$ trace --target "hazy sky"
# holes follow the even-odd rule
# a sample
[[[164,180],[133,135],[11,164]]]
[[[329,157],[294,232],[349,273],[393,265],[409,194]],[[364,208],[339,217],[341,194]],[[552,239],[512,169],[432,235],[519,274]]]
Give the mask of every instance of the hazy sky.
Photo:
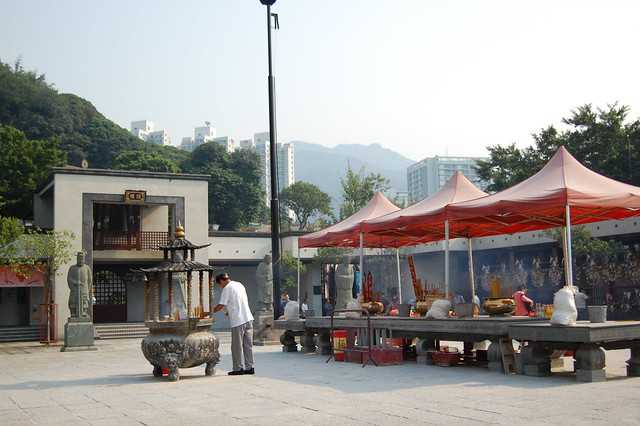
[[[279,141],[302,140],[331,146],[340,143],[379,143],[415,159],[436,154],[481,155],[488,144],[531,143],[530,133],[567,115],[573,107],[587,102],[602,106],[616,101],[633,106],[633,117],[640,115],[640,1],[570,1],[338,0],[279,0],[274,9],[281,16],[276,41],[276,73]],[[12,62],[21,55],[24,66],[45,73],[60,91],[75,93],[93,102],[99,110],[127,129],[131,120],[148,119],[170,132],[174,145],[206,120],[213,122],[219,134],[243,138],[268,128],[266,78],[266,12],[257,0],[145,1],[56,1],[0,0],[0,60]]]

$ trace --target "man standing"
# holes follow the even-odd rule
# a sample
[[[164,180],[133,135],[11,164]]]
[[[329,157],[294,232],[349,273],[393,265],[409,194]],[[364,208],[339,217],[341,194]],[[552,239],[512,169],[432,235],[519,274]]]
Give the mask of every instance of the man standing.
[[[215,281],[222,290],[219,304],[215,306],[214,312],[218,312],[226,308],[230,321],[232,340],[232,354],[233,370],[227,374],[234,375],[254,374],[252,347],[253,345],[253,317],[251,313],[245,288],[240,282],[232,281],[227,273],[223,273],[216,276]]]

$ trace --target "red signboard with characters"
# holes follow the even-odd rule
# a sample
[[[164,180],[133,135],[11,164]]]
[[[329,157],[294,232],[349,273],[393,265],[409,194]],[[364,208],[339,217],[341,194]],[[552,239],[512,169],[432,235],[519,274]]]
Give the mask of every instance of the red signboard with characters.
[[[45,278],[43,272],[36,267],[26,266],[22,268],[13,269],[5,266],[0,266],[0,287],[43,287]]]

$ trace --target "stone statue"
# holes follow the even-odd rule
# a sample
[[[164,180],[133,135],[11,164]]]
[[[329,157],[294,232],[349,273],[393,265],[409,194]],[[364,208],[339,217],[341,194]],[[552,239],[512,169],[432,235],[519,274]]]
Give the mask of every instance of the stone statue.
[[[77,263],[69,268],[67,279],[70,291],[69,302],[70,315],[64,328],[64,345],[61,349],[62,352],[84,350],[97,350],[94,344],[94,338],[95,332],[92,320],[93,293],[92,282],[92,273],[90,268],[85,262],[85,253],[81,251],[77,253]]]
[[[258,266],[256,272],[257,297],[256,310],[266,312],[273,312],[273,286],[272,263],[272,257],[270,254],[266,254],[262,262]]]
[[[257,346],[261,346],[271,341],[277,341],[279,334],[272,328],[273,324],[273,286],[272,263],[272,258],[271,254],[266,254],[262,262],[260,262],[256,270],[256,275],[257,299],[255,307],[253,344]],[[293,345],[297,347],[293,339]]]
[[[338,265],[335,272],[336,292],[336,298],[335,309],[346,309],[349,302],[353,301],[352,291],[354,280],[354,268],[350,261],[350,256],[344,256],[341,264]]]
[[[81,251],[77,253],[77,263],[69,268],[67,279],[70,290],[69,300],[70,318],[74,318],[91,320],[92,294],[92,273],[90,268],[85,262],[85,253]]]

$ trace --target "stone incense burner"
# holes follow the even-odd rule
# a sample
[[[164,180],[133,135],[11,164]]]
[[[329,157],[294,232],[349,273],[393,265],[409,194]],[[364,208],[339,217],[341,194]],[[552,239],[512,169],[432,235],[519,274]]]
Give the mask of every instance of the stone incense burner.
[[[195,250],[207,247],[208,245],[197,246],[185,239],[184,229],[179,225],[176,230],[176,238],[166,246],[160,247],[164,252],[164,262],[155,267],[139,269],[146,276],[144,293],[145,313],[145,325],[151,330],[141,343],[142,351],[145,357],[153,366],[153,376],[161,377],[164,369],[168,370],[168,380],[177,381],[180,377],[180,368],[187,368],[206,364],[205,375],[215,375],[215,365],[220,361],[219,342],[211,331],[211,327],[214,321],[212,313],[204,311],[204,273],[208,272],[209,311],[213,305],[213,267],[194,261]],[[161,317],[161,289],[166,282],[168,299],[167,308],[168,314]],[[192,278],[194,273],[198,274],[198,303],[194,308],[192,297]],[[182,286],[179,281],[186,277],[186,299],[182,293]],[[177,290],[180,294],[174,295]]]

